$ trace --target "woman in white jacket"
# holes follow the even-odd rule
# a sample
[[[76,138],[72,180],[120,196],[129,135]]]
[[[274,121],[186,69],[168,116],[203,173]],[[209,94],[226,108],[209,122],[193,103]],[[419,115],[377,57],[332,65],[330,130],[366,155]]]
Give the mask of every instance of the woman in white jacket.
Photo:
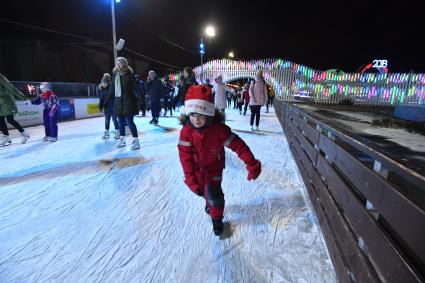
[[[213,93],[215,93],[214,99],[215,107],[218,110],[223,113],[225,112],[226,106],[226,92],[229,92],[234,93],[234,91],[224,83],[221,75],[220,75],[214,79],[216,84],[213,88]]]
[[[260,69],[256,75],[255,81],[250,85],[249,91],[250,101],[249,103],[251,111],[251,117],[250,122],[251,130],[254,130],[254,117],[256,124],[256,130],[258,131],[259,124],[260,118],[260,111],[262,106],[267,104],[268,96],[267,86],[265,81],[263,77],[263,73]]]

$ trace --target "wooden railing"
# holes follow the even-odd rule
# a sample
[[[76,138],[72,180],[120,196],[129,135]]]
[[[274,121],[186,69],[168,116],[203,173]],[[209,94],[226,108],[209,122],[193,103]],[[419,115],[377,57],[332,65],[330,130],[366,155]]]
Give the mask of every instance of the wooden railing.
[[[315,209],[340,282],[423,282],[425,275],[425,203],[411,196],[425,193],[425,177],[408,169],[358,141],[310,116],[290,103],[280,100],[275,102],[276,113],[283,128],[292,152]]]

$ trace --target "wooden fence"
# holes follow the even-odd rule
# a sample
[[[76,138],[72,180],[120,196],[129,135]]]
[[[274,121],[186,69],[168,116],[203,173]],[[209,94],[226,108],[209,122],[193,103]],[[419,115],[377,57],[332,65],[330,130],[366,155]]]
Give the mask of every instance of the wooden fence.
[[[288,102],[279,100],[274,102],[277,114],[317,214],[338,278],[340,282],[423,282],[425,275],[425,204],[410,196],[420,193],[425,194],[425,177],[415,173],[356,140],[308,115],[300,109]]]

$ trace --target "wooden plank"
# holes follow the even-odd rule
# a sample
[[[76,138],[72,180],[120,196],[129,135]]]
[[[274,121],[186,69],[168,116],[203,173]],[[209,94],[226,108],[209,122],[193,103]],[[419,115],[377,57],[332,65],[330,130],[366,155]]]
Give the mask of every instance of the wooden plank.
[[[297,154],[291,143],[290,147],[298,168],[306,186],[308,192],[316,213],[325,240],[334,268],[335,272],[337,276],[338,282],[347,283],[352,283],[353,281],[350,275],[350,271],[343,259],[341,249],[338,245],[337,241],[335,241],[335,236],[331,227],[330,226],[325,214],[321,208],[318,202],[318,198],[312,189],[311,184],[308,180],[307,176],[301,163],[297,157]]]
[[[367,211],[363,203],[357,198],[353,192],[337,173],[323,157],[319,154],[317,168],[320,175],[324,176],[329,188],[338,204],[343,210],[346,217],[349,223],[355,232],[364,239],[367,247],[368,253],[379,275],[387,282],[417,282],[418,278],[409,265],[404,260],[390,241],[380,229],[378,225],[372,217]]]
[[[305,121],[305,123],[303,123],[301,129],[303,132],[303,133],[309,140],[314,146],[314,144],[318,145],[320,134],[318,131]]]
[[[294,123],[289,123],[289,125],[297,138],[301,145],[304,149],[308,155],[313,164],[316,164],[317,155],[318,153],[315,149],[301,133]]]
[[[353,233],[343,214],[339,209],[338,205],[330,194],[324,183],[316,170],[311,169],[309,174],[316,192],[316,193],[320,199],[320,203],[327,215],[337,240],[341,248],[345,261],[349,267],[355,282],[379,282],[377,275],[366,257],[362,252],[358,245],[357,238]]]
[[[409,246],[409,252],[413,253],[425,264],[425,246],[424,242],[425,236],[425,229],[418,229],[418,227],[425,227],[425,212],[423,211],[389,184],[381,177],[372,171],[329,139],[321,135],[319,143],[320,148],[345,176],[349,176],[350,180],[361,194],[372,203],[375,208],[392,227],[400,238]]]

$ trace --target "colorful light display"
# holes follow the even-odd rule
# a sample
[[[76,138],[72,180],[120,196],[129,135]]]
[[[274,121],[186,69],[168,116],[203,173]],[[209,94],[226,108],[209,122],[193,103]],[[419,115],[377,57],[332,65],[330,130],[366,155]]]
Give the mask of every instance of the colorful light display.
[[[225,82],[245,78],[254,78],[257,70],[263,70],[264,76],[267,83],[273,86],[278,97],[287,100],[293,100],[293,95],[302,89],[309,89],[314,93],[316,102],[327,103],[336,103],[344,98],[352,98],[355,104],[392,105],[398,103],[424,105],[425,97],[425,74],[383,73],[378,74],[366,73],[338,73],[334,71],[322,71],[281,59],[267,59],[247,61],[237,61],[225,59],[206,62],[203,67],[204,79],[208,78],[213,82],[215,77],[222,75]],[[169,74],[169,80],[178,80],[178,74]],[[197,66],[194,70],[199,79],[201,67]]]

